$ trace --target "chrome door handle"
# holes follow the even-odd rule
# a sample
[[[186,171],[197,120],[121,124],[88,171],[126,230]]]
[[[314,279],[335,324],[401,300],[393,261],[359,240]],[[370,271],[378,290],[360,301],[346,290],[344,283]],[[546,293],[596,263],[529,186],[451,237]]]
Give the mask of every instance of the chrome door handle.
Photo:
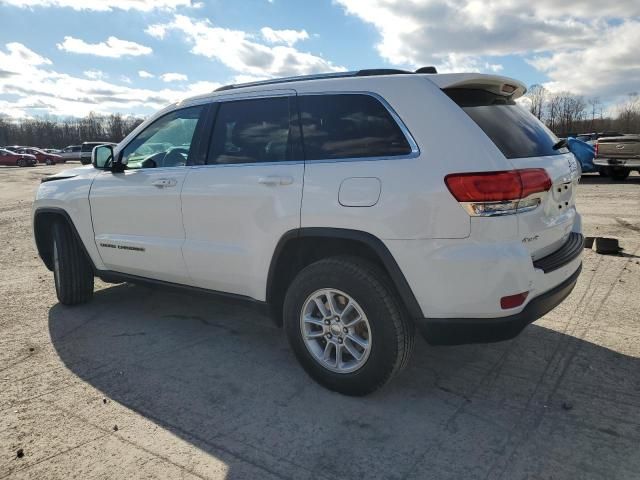
[[[293,178],[289,176],[268,176],[266,177],[260,177],[257,182],[264,185],[276,186],[274,185],[289,185],[293,183]]]
[[[173,179],[166,178],[162,178],[156,180],[151,183],[152,185],[161,188],[177,186],[177,180]]]

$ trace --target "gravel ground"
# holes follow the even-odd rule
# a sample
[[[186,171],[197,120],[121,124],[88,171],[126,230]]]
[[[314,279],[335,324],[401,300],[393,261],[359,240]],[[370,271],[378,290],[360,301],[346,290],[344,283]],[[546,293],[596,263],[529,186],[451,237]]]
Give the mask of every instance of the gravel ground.
[[[52,277],[36,255],[30,225],[30,203],[41,176],[66,167],[40,167],[30,169],[0,168],[0,230],[3,241],[0,253],[0,478],[54,479],[122,478],[451,479],[638,479],[640,474],[640,178],[636,173],[619,185],[592,175],[584,178],[578,194],[586,235],[617,236],[625,250],[621,256],[603,256],[585,250],[583,272],[573,293],[561,306],[528,328],[516,339],[498,344],[432,348],[419,339],[409,367],[387,388],[366,398],[348,398],[323,390],[309,379],[295,361],[280,330],[253,310],[198,294],[127,285],[110,286],[99,282],[92,303],[68,309],[57,304]]]

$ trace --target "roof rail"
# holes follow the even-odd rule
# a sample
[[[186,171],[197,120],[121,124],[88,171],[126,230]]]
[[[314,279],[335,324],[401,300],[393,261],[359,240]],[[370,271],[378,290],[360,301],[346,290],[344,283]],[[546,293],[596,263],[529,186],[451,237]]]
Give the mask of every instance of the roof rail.
[[[224,85],[213,91],[217,92],[231,90],[239,88],[279,84],[300,81],[315,80],[337,78],[345,78],[363,76],[372,76],[402,74],[425,73],[437,73],[435,67],[423,67],[414,72],[397,69],[364,69],[356,71],[350,71],[305,75],[280,78],[244,83]]]

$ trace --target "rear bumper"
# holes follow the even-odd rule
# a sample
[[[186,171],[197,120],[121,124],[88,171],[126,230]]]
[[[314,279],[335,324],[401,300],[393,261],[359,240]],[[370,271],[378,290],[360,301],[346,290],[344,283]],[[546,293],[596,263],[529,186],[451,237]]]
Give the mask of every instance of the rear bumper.
[[[640,157],[636,157],[634,158],[598,158],[594,159],[594,164],[598,166],[603,166],[633,168],[640,168]]]
[[[566,298],[574,288],[582,268],[581,262],[576,271],[560,284],[532,299],[521,312],[506,317],[494,318],[427,318],[417,320],[417,326],[428,343],[435,345],[452,345],[474,343],[486,343],[507,340],[515,337],[528,325],[552,310]]]

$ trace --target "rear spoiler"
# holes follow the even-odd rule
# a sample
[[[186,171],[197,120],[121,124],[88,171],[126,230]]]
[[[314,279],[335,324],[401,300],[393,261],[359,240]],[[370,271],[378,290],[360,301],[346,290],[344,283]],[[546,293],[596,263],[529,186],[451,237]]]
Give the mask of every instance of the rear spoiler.
[[[458,88],[480,89],[485,90],[498,95],[508,96],[512,99],[516,99],[522,96],[527,90],[525,85],[520,81],[504,76],[475,73],[455,73],[451,74],[445,74],[431,75],[427,78],[441,89]]]

